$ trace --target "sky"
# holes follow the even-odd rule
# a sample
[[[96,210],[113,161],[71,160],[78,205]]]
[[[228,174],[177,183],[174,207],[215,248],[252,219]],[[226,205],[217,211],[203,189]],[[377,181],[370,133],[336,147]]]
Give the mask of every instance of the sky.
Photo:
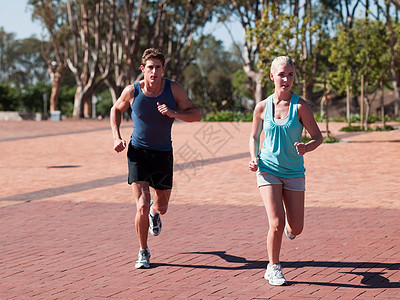
[[[40,38],[42,34],[42,29],[39,21],[32,21],[31,12],[27,4],[29,0],[10,0],[12,1],[2,0],[0,3],[0,26],[8,33],[12,33],[16,34],[15,39],[22,39],[30,37],[34,35],[38,38]],[[212,33],[217,39],[222,41],[227,51],[231,46],[232,40],[228,32],[222,24],[214,22],[206,27],[205,33]],[[243,30],[240,24],[236,22],[232,22],[228,24],[234,36],[235,41],[243,44]]]

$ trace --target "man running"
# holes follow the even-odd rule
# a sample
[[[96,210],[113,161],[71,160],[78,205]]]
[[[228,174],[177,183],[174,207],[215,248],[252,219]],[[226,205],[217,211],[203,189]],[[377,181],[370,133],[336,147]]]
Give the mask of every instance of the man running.
[[[128,147],[127,155],[128,159],[128,183],[132,185],[133,194],[136,201],[137,209],[135,220],[135,226],[140,247],[136,268],[150,268],[150,252],[148,246],[148,232],[155,236],[160,234],[162,225],[160,216],[167,212],[172,187],[173,175],[173,154],[171,136],[171,129],[175,118],[188,122],[201,121],[201,110],[194,104],[180,84],[176,82],[162,77],[165,69],[165,59],[163,53],[158,49],[150,48],[143,52],[141,69],[144,75],[144,79],[126,87],[119,98],[111,109],[110,120],[114,143],[114,150],[119,153],[126,148],[126,143],[121,136],[120,128],[122,113],[130,107],[132,111],[131,116],[133,123],[133,130]],[[151,200],[150,187],[154,189],[154,199]]]

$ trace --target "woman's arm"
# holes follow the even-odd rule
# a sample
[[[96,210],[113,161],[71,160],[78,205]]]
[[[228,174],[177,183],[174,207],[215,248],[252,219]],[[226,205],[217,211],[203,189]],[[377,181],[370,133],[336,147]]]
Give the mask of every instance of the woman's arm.
[[[249,169],[252,171],[257,171],[258,165],[257,157],[260,149],[260,135],[262,131],[263,125],[263,120],[265,109],[266,102],[264,100],[257,105],[254,110],[252,128],[249,141],[249,147],[251,159],[249,163]]]
[[[298,155],[303,155],[308,152],[315,150],[323,141],[322,134],[314,118],[311,108],[305,100],[300,98],[298,104],[298,110],[300,122],[301,122],[311,136],[311,140],[305,144],[297,141],[294,145],[297,149]]]

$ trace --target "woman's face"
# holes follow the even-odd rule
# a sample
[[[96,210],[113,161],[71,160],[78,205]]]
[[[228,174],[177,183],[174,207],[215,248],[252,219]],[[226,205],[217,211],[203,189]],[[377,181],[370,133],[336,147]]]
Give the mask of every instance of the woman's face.
[[[270,74],[270,78],[274,81],[276,91],[278,90],[282,92],[286,91],[290,91],[294,81],[295,71],[294,67],[292,65],[288,64],[281,64],[276,66]]]

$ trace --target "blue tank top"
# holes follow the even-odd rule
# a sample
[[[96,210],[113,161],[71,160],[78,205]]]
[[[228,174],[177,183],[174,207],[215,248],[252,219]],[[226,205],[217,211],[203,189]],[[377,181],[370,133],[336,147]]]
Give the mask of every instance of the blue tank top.
[[[157,101],[161,104],[165,104],[171,109],[176,110],[177,106],[175,99],[172,93],[170,80],[165,79],[165,84],[163,92],[158,97],[147,97],[141,90],[139,82],[134,82],[134,97],[131,106],[132,111],[131,116],[133,123],[133,130],[130,143],[134,146],[146,149],[162,151],[171,151],[172,149],[171,130],[174,119],[160,113],[157,108]]]
[[[305,173],[304,162],[303,156],[299,155],[294,144],[296,142],[301,142],[303,127],[302,123],[299,120],[297,107],[299,96],[293,94],[290,103],[288,118],[285,124],[279,125],[275,123],[273,115],[273,94],[266,99],[266,109],[263,126],[263,129],[265,133],[265,138],[263,146],[259,155],[258,166],[259,170],[267,172],[279,177],[288,178],[303,177]]]

